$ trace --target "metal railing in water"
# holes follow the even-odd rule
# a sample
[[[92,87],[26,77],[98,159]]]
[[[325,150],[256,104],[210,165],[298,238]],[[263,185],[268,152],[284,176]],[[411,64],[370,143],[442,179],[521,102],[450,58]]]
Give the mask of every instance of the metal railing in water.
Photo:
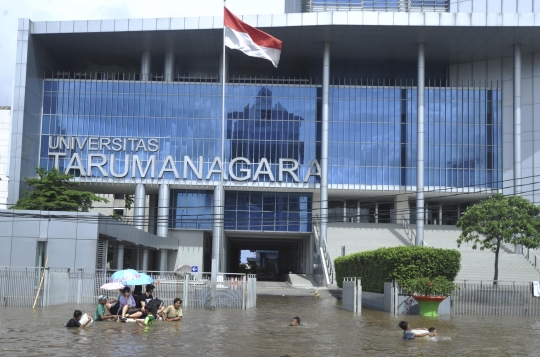
[[[0,304],[3,306],[32,306],[39,284],[42,272],[42,268],[16,268],[2,267],[0,270]],[[38,301],[39,305],[42,301]]]
[[[120,291],[99,289],[102,285],[108,282],[114,271],[92,270],[77,270],[50,268],[30,268],[0,267],[0,305],[5,306],[31,306],[38,290],[39,281],[44,272],[44,281],[39,297],[37,306],[51,306],[64,304],[91,305],[97,304],[97,297],[102,294],[116,299]],[[165,305],[171,305],[175,298],[181,298],[183,302],[183,308],[204,308],[210,306],[211,296],[211,286],[210,273],[201,273],[193,274],[189,273],[161,272],[153,271],[147,273],[153,278],[155,287],[153,296],[162,300]],[[225,308],[244,309],[256,306],[256,276],[233,273],[218,273],[216,308]]]
[[[329,285],[334,283],[334,270],[331,258],[328,252],[327,242],[325,237],[322,236],[320,228],[320,220],[317,214],[314,214],[313,219],[313,223],[315,238],[318,243],[320,252],[321,252],[321,256],[323,260],[323,268],[326,280],[326,284]]]
[[[452,302],[452,314],[461,315],[483,315],[506,316],[515,316],[540,317],[540,297],[533,296],[532,282],[523,282],[497,281],[495,285],[493,280],[487,281],[456,281],[457,288],[453,293],[451,298]]]
[[[483,281],[469,280],[455,281],[457,288],[453,291],[450,297],[451,301],[451,313],[454,315],[476,315],[540,317],[540,297],[533,296],[533,282],[523,281],[497,281],[489,280]],[[408,311],[411,306],[416,303],[412,298],[406,299],[403,303],[409,305],[403,309]],[[398,295],[408,295],[399,286]]]

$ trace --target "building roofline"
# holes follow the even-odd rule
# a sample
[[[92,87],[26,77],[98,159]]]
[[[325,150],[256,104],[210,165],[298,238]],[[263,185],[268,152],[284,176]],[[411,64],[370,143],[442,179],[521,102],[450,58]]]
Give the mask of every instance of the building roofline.
[[[356,11],[346,12],[333,12],[301,13],[245,15],[238,16],[245,22],[255,27],[266,28],[301,27],[342,25],[359,26],[389,26],[436,27],[540,27],[540,13],[487,13],[407,12],[378,12]],[[145,18],[98,20],[46,21],[28,22],[28,19],[19,19],[19,30],[26,30],[33,34],[84,33],[159,31],[182,30],[198,30],[219,29],[223,27],[223,16],[201,16],[199,17]]]

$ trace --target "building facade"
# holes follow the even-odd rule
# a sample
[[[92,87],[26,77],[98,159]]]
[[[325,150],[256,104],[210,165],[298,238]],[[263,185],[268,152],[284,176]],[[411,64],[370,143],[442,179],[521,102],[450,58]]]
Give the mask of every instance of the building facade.
[[[356,1],[314,1],[285,4],[292,13],[243,16],[243,20],[284,41],[280,67],[227,50],[225,75],[222,70],[222,17],[43,22],[20,19],[11,147],[9,198],[14,203],[24,190],[23,177],[33,175],[36,166],[72,173],[84,188],[102,194],[134,194],[133,225],[180,242],[176,259],[170,255],[158,267],[170,269],[186,264],[210,270],[212,259],[218,259],[220,271],[235,271],[241,249],[279,251],[283,271],[312,274],[318,265],[318,246],[325,241],[327,222],[416,223],[420,245],[424,224],[453,225],[466,207],[495,193],[520,194],[535,202],[540,201],[535,180],[540,154],[537,142],[540,132],[540,22],[535,1],[518,1],[520,7],[506,8],[507,1],[408,1],[414,8],[366,8],[338,8],[323,8]],[[314,223],[320,235],[314,236]]]
[[[11,107],[4,106],[0,106],[0,209],[4,209],[7,208],[8,202],[8,174],[9,152],[9,144],[11,124]]]

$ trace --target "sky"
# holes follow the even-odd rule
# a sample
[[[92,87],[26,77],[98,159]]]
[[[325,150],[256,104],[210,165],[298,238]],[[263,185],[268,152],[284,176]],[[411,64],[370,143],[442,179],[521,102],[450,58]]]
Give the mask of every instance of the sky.
[[[14,79],[17,38],[17,28],[18,18],[28,18],[34,21],[84,20],[111,19],[144,18],[184,17],[197,16],[218,16],[223,14],[223,0],[0,0],[0,106],[11,105],[12,97],[12,84]],[[275,14],[284,12],[284,0],[226,0],[227,7],[236,15],[257,14]]]

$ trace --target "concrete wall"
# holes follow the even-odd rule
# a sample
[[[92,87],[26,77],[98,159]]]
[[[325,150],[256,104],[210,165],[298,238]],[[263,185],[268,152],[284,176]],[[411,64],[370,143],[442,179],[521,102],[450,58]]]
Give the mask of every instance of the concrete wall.
[[[43,73],[52,73],[53,69],[63,68],[47,52],[35,37],[30,35],[33,24],[29,19],[18,19],[18,33],[13,104],[12,113],[9,186],[9,198],[13,203],[18,200],[24,189],[24,177],[35,177],[35,168],[39,166],[39,152],[42,106],[43,90]]]
[[[536,0],[450,0],[450,12],[482,13],[525,13],[540,12],[540,1]]]
[[[540,174],[540,53],[522,55],[521,104],[522,122],[521,131],[522,135],[521,150],[522,172],[522,195],[536,203],[540,203],[540,192],[535,192],[536,187],[532,184],[534,176]],[[449,69],[449,79],[454,83],[460,84],[474,81],[481,82],[490,81],[502,83],[503,98],[502,119],[503,155],[503,180],[504,194],[513,194],[513,162],[513,57],[506,57],[497,59],[451,65]]]
[[[183,265],[198,266],[200,271],[202,271],[203,263],[204,241],[204,231],[173,230],[169,230],[169,237],[179,241],[179,246],[175,262],[174,263],[173,269],[176,269]]]
[[[0,107],[0,209],[4,209],[7,208],[8,198],[8,178],[9,146],[11,122],[11,107]]]
[[[98,225],[96,220],[85,219],[96,215],[89,213],[61,212],[53,212],[59,218],[51,219],[44,217],[35,216],[37,211],[16,211],[18,216],[11,216],[7,214],[13,212],[9,210],[0,215],[0,240],[2,244],[0,251],[0,266],[34,267],[36,263],[36,250],[38,241],[47,241],[47,253],[49,257],[49,267],[81,269],[96,269],[96,254],[98,234]],[[76,219],[65,219],[75,214],[79,217]]]
[[[362,307],[365,307],[374,310],[378,310],[385,311],[384,298],[384,294],[380,293],[366,292],[362,291]]]
[[[393,311],[392,294],[392,283],[388,282],[384,282],[384,293],[375,293],[362,291],[362,306],[370,309],[391,312]],[[419,314],[419,307],[416,301],[408,295],[398,295],[397,299],[398,305],[397,310],[397,314],[402,315],[402,314],[417,315]],[[439,315],[451,315],[451,297],[447,297],[439,306],[438,311]]]

